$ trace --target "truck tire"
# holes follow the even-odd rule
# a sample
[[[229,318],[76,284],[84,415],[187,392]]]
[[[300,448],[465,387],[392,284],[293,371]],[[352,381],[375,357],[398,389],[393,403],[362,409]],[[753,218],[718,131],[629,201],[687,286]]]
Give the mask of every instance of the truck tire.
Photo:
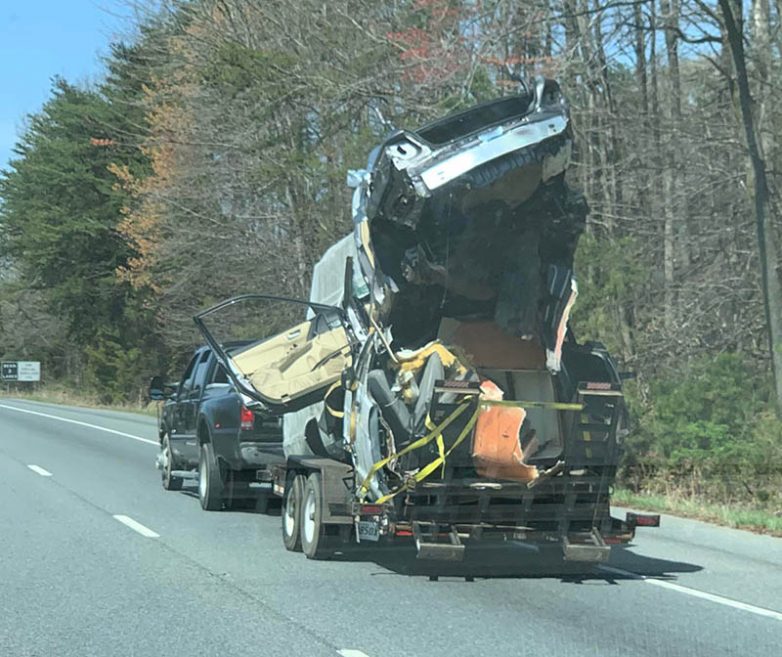
[[[305,483],[305,477],[302,475],[295,475],[287,484],[283,501],[281,517],[282,521],[282,532],[283,542],[287,550],[292,551],[301,551],[300,528],[301,508]]]
[[[183,478],[172,476],[172,472],[176,469],[176,465],[172,449],[171,448],[168,433],[164,433],[161,442],[161,477],[162,485],[165,490],[169,490],[176,491],[181,490],[183,483]]]
[[[309,475],[304,490],[301,512],[300,529],[302,550],[308,559],[325,559],[333,556],[333,542],[326,532],[326,526],[323,522],[323,505],[322,482],[321,474],[316,472]]]
[[[201,445],[198,471],[199,475],[198,493],[202,509],[210,511],[218,511],[222,509],[225,484],[222,470],[216,457],[211,443],[207,442]]]

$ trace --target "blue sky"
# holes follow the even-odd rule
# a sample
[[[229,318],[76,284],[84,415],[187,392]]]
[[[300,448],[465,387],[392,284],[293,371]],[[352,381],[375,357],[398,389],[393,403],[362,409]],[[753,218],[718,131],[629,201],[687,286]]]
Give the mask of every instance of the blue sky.
[[[130,29],[127,5],[120,0],[0,0],[0,168],[6,167],[13,146],[24,124],[25,115],[39,110],[48,96],[52,76],[59,75],[73,82],[96,81],[104,70],[99,56],[107,53],[110,42]]]

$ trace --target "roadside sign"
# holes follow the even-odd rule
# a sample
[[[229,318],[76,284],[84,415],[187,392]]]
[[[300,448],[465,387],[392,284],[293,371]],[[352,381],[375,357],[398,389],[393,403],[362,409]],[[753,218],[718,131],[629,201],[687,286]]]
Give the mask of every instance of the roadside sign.
[[[18,378],[18,363],[14,361],[15,362],[4,362],[0,363],[0,377],[5,381],[16,381]]]
[[[17,381],[37,382],[40,381],[40,361],[17,361]]]
[[[41,369],[39,361],[5,361],[0,364],[0,378],[4,381],[36,382],[40,381],[40,377]]]

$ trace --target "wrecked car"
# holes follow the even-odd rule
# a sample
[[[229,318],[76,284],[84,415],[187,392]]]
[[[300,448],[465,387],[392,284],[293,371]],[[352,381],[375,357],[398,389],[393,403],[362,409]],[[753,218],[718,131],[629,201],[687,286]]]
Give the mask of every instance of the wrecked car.
[[[197,315],[195,321],[241,391],[254,400],[260,412],[282,414],[286,465],[276,470],[273,490],[283,496],[282,535],[287,549],[301,549],[311,558],[327,557],[347,539],[371,542],[413,539],[420,558],[461,559],[468,543],[494,539],[526,541],[534,546],[556,546],[567,560],[591,563],[607,559],[610,543],[629,541],[637,524],[655,524],[656,518],[620,520],[610,516],[609,491],[615,475],[626,416],[618,370],[602,344],[578,344],[567,322],[577,295],[572,259],[588,213],[585,201],[564,182],[574,139],[567,105],[556,81],[539,79],[530,89],[455,113],[416,130],[395,130],[370,156],[367,168],[349,173],[354,231],[331,247],[314,268],[310,299],[306,302],[261,295],[235,297]],[[255,341],[229,354],[221,349],[226,330],[256,328]],[[272,318],[297,316],[296,325],[271,327]]]

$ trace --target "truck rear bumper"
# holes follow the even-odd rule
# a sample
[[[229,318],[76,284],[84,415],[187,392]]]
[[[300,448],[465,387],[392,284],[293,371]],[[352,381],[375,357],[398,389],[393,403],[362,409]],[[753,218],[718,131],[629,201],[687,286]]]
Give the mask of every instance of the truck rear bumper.
[[[216,432],[212,436],[212,442],[216,455],[233,470],[244,470],[268,467],[285,462],[282,450],[282,442],[238,441],[236,433],[228,433],[221,435]]]

